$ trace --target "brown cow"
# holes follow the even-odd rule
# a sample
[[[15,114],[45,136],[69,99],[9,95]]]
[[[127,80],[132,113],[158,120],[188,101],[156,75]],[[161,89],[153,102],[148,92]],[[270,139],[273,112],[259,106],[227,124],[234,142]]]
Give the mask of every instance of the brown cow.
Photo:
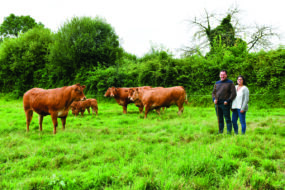
[[[86,108],[87,110],[90,115],[90,106],[92,110],[92,113],[93,115],[95,111],[97,116],[98,114],[98,107],[97,100],[95,99],[87,99],[84,101],[74,101],[71,105],[72,114],[76,116],[79,114],[80,111],[82,117],[85,111]]]
[[[114,97],[116,101],[119,105],[123,106],[123,113],[127,114],[127,105],[131,103],[133,103],[133,101],[131,101],[128,97],[128,90],[131,88],[121,88],[109,87],[104,96],[107,97]]]
[[[86,100],[84,101],[74,101],[71,105],[72,114],[76,116],[80,113],[81,113],[82,118],[83,116],[83,115],[86,109]]]
[[[86,98],[83,92],[85,85],[81,86],[78,84],[74,84],[76,85],[61,87],[63,88],[50,89],[46,90],[39,88],[34,88],[26,92],[23,97],[24,110],[26,115],[26,119],[27,131],[29,131],[29,126],[33,115],[33,111],[39,114],[39,128],[42,132],[42,125],[43,117],[47,115],[51,115],[54,127],[53,133],[56,134],[56,129],[58,125],[57,118],[61,118],[63,129],[65,129],[66,120],[70,106],[73,101],[85,100]]]
[[[131,98],[133,94],[136,89],[141,90],[145,89],[143,90],[153,89],[149,86],[145,86],[143,87],[130,88],[128,92],[128,96],[129,100]],[[139,112],[142,113],[143,111],[144,106],[143,106],[142,102],[138,99],[134,100],[136,101],[133,101],[135,105],[139,108]]]
[[[147,115],[150,109],[157,109],[163,107],[168,107],[172,105],[177,105],[179,109],[178,115],[179,114],[180,115],[183,111],[184,110],[183,106],[184,100],[185,102],[186,93],[183,87],[182,86],[179,86],[175,87],[165,88],[161,88],[150,90],[142,90],[136,89],[131,98],[132,101],[137,101],[135,100],[140,99],[143,104],[145,108],[145,118],[147,118]]]
[[[128,97],[130,100],[133,95],[134,91],[138,89],[138,91],[145,90],[150,90],[162,88],[164,87],[159,87],[153,88],[149,86],[144,86],[146,87],[142,87],[130,88],[129,90]],[[138,108],[139,106],[139,112],[142,113],[143,111],[144,106],[141,100],[140,99],[137,99],[133,100],[133,101]],[[160,114],[160,108],[155,110],[158,112],[156,113]],[[163,109],[164,111],[164,106]]]
[[[131,88],[121,88],[109,87],[104,96],[107,97],[114,97],[118,104],[122,106],[123,106],[123,113],[127,114],[127,105],[131,103],[133,103],[133,101],[131,101],[128,97],[129,89]],[[148,88],[147,86],[144,88]],[[149,88],[151,88],[150,86]]]

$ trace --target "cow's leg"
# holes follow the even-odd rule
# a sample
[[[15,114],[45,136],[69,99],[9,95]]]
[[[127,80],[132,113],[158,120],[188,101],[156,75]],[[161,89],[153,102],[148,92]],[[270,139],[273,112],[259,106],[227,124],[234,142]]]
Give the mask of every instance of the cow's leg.
[[[98,114],[98,108],[99,107],[95,106],[93,107],[93,111],[97,112],[96,113],[96,117]]]
[[[42,131],[42,125],[44,115],[43,117],[43,115],[39,115],[39,130]]]
[[[127,114],[127,105],[123,105],[123,113],[126,114]]]
[[[66,120],[67,117],[62,117],[61,119],[62,125],[62,129],[65,130]]]
[[[27,110],[25,111],[26,117],[26,122],[27,132],[29,132],[29,126],[32,119],[33,113],[33,111],[31,110]]]
[[[81,110],[81,115],[83,118],[84,114],[84,111],[86,110],[82,111]]]
[[[87,107],[87,110],[90,115],[90,107]]]
[[[183,113],[184,109],[183,104],[179,105],[178,104],[179,109],[178,114],[181,115]]]
[[[52,115],[51,113],[52,120],[54,127],[53,134],[56,134],[56,129],[58,125],[57,118],[57,113],[53,113]]]
[[[145,108],[145,118],[144,116],[145,120],[147,117],[148,111],[149,113],[150,108],[151,107],[147,106]]]

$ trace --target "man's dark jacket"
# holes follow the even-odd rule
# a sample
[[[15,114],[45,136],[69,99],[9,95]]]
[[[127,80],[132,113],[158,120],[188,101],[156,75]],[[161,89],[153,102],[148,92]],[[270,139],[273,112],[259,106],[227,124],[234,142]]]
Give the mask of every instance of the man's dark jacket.
[[[222,80],[216,82],[212,93],[213,102],[216,98],[218,100],[218,104],[223,104],[225,101],[229,103],[230,105],[233,100],[234,100],[236,96],[236,91],[235,86],[232,80],[227,79],[223,81],[220,81]]]

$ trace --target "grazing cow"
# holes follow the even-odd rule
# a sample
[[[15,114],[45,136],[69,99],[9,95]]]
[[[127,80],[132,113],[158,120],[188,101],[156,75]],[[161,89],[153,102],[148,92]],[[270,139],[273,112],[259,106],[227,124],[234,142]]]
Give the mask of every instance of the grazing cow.
[[[109,87],[104,96],[107,97],[114,97],[116,101],[119,105],[123,106],[123,113],[127,114],[127,105],[131,103],[133,103],[133,101],[131,101],[128,97],[129,89],[131,88],[121,88]]]
[[[57,118],[61,118],[63,129],[65,129],[66,120],[70,106],[73,101],[85,100],[86,98],[83,92],[85,85],[81,86],[80,84],[74,84],[76,85],[61,87],[63,88],[49,89],[47,90],[39,88],[34,88],[26,92],[23,97],[24,110],[26,115],[26,119],[27,131],[29,131],[29,126],[33,115],[33,111],[39,114],[39,128],[42,132],[42,127],[43,117],[47,115],[51,115],[54,127],[53,133],[56,134],[56,129],[58,125]]]
[[[87,110],[90,115],[90,108],[91,106],[92,112],[93,115],[95,111],[97,116],[98,114],[98,107],[97,100],[95,99],[87,99],[84,101],[74,101],[71,105],[72,114],[76,116],[79,114],[80,111],[82,118],[85,111],[86,108]]]
[[[164,88],[160,88],[149,90],[142,90],[136,89],[133,94],[131,98],[132,101],[136,101],[138,99],[142,102],[144,107],[145,107],[145,118],[147,118],[147,115],[150,109],[157,109],[163,107],[168,107],[172,105],[177,105],[179,109],[178,114],[180,115],[183,111],[184,110],[183,106],[184,100],[185,102],[186,93],[183,87],[182,86],[178,86],[176,87]]]
[[[72,114],[76,116],[79,115],[80,112],[82,117],[83,117],[86,107],[86,100],[84,101],[74,101],[71,105]]]

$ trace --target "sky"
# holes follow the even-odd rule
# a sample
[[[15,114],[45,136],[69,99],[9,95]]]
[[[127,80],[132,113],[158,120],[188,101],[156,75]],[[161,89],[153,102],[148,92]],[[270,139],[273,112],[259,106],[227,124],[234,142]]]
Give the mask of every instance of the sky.
[[[237,6],[242,12],[240,13],[241,23],[247,25],[269,25],[274,27],[276,32],[282,35],[280,39],[274,41],[274,48],[285,44],[285,24],[284,20],[285,16],[285,0],[279,0],[261,1],[259,0],[11,0],[7,1],[1,1],[0,6],[0,23],[2,23],[4,18],[13,13],[17,16],[28,15],[35,19],[37,22],[41,22],[48,28],[55,32],[68,21],[75,17],[87,16],[95,18],[97,16],[105,19],[114,29],[120,40],[121,45],[126,52],[137,55],[139,58],[150,51],[152,47],[167,50],[175,56],[179,56],[183,48],[189,46],[193,43],[192,38],[195,30],[190,24],[190,20],[201,17],[206,10],[210,13],[217,13],[224,14],[230,7]]]

